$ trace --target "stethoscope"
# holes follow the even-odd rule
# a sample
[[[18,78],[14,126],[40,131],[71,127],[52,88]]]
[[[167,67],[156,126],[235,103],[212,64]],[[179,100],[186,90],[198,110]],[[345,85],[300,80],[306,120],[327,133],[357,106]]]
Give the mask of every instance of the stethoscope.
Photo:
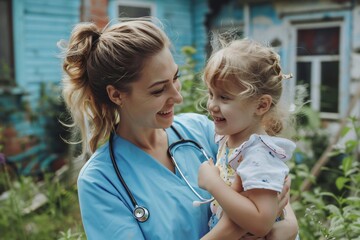
[[[117,163],[116,164],[113,148],[113,139],[114,131],[112,131],[110,135],[109,142],[109,150],[110,156],[114,169],[119,180],[123,186],[125,190],[131,201],[134,208],[133,215],[136,220],[140,222],[144,222],[148,220],[150,216],[149,210],[145,207],[138,204],[134,196],[128,187],[119,170]],[[200,150],[207,160],[209,160],[209,158],[203,147],[195,141],[188,139],[184,139],[180,134],[175,128],[176,127],[171,126],[171,128],[175,133],[179,139],[179,140],[171,144],[168,148],[168,153],[171,158],[174,165],[187,185],[192,191],[201,201],[194,201],[192,206],[198,206],[202,204],[211,202],[215,199],[213,197],[209,199],[203,198],[191,185],[185,177],[183,173],[179,167],[173,155],[172,149],[181,144],[187,144],[189,143],[195,146],[199,150]]]

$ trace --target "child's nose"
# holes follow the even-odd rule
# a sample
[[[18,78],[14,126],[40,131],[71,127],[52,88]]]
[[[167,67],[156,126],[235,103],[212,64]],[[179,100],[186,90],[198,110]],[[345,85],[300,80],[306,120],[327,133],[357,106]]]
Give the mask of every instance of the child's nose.
[[[215,112],[219,111],[219,107],[214,100],[208,100],[208,102],[207,106],[209,111]]]

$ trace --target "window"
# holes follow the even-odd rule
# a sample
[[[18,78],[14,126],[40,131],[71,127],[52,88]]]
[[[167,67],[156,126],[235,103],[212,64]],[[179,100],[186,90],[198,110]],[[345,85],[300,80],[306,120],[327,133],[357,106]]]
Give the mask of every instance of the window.
[[[301,26],[297,26],[296,35],[297,44],[296,57],[296,74],[297,84],[306,84],[308,88],[308,96],[309,104],[315,111],[320,111],[322,118],[337,118],[340,111],[339,109],[340,69],[340,39],[341,27],[339,23],[331,23],[329,24]]]
[[[11,0],[0,0],[0,58],[0,86],[8,86],[14,83],[13,76],[14,78],[13,71],[13,62],[12,39],[12,22]]]
[[[134,2],[128,2],[120,1],[120,3],[118,5],[118,16],[121,17],[132,17],[130,18],[137,17],[152,16],[154,11],[153,9],[154,9],[153,5],[148,3]]]

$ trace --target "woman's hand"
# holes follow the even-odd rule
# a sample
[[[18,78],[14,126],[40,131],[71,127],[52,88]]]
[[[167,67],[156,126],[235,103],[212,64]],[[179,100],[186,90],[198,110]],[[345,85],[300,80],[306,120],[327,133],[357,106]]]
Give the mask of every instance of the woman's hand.
[[[279,216],[283,214],[284,219],[275,223],[274,224],[270,232],[266,236],[267,240],[295,240],[298,233],[298,225],[296,217],[289,203],[290,195],[289,191],[291,183],[290,177],[286,177],[284,186],[281,193],[278,195],[279,205]]]
[[[211,182],[219,178],[219,173],[220,173],[219,169],[215,166],[212,159],[209,159],[209,160],[202,163],[199,169],[198,178],[198,186],[202,188],[209,191],[209,187],[213,184]]]
[[[293,211],[290,205],[291,204],[288,204],[285,209],[286,209],[286,214],[285,219],[275,223],[274,224],[270,232],[267,234],[266,239],[269,240],[295,240],[298,233],[298,225],[297,220]]]
[[[282,215],[285,208],[289,201],[290,198],[289,189],[290,191],[291,181],[290,177],[287,176],[285,179],[285,182],[282,190],[281,193],[278,194],[279,207],[279,211],[278,215],[280,216]]]

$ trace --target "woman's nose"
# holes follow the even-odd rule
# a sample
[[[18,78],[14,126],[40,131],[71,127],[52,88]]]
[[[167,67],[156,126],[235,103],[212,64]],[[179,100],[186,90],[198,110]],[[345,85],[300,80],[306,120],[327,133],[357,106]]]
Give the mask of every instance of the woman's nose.
[[[181,84],[179,80],[177,80],[173,85],[174,93],[172,94],[174,94],[172,98],[173,98],[174,103],[178,104],[182,102],[183,100],[183,98],[181,94]]]

